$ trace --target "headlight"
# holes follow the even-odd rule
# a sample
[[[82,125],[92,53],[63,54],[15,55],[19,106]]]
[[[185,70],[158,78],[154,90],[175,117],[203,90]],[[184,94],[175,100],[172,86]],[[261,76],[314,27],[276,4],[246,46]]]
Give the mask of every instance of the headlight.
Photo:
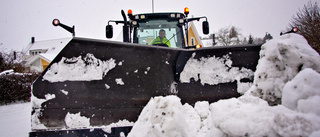
[[[184,23],[184,19],[179,19],[179,23],[182,23],[180,24]]]
[[[133,21],[132,23],[133,25],[137,25],[137,21]]]
[[[197,50],[198,48],[202,48],[202,45],[196,45]]]

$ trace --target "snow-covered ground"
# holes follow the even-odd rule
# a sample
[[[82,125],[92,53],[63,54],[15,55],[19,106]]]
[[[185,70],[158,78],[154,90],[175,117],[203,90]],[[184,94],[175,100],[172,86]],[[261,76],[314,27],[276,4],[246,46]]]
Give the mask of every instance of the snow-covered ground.
[[[22,103],[7,105],[0,106],[0,136],[3,137],[27,137],[29,132],[31,131],[31,103],[29,102],[27,103]]]
[[[295,34],[288,34],[274,39],[263,45],[260,54],[260,58],[255,75],[254,82],[250,89],[240,97],[222,100],[210,104],[205,101],[199,101],[193,106],[186,104],[181,104],[180,100],[177,96],[155,97],[150,100],[141,113],[138,119],[134,124],[133,128],[129,136],[134,137],[160,137],[164,136],[169,137],[196,137],[253,136],[309,136],[316,137],[320,136],[320,68],[320,56],[309,46],[307,42],[302,36]],[[24,103],[5,106],[0,106],[1,135],[10,136],[27,136],[28,131],[30,131],[30,119],[31,103]],[[89,126],[88,120],[75,114],[68,114],[68,116],[75,120],[81,120]],[[210,84],[210,79],[207,79],[208,83]],[[279,104],[274,106],[268,104]],[[114,123],[113,125],[122,125]]]

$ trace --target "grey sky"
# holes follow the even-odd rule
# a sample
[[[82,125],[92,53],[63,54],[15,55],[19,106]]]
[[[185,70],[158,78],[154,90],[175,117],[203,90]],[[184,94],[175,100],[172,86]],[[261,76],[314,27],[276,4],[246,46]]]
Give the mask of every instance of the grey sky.
[[[60,28],[54,27],[51,23],[54,18],[58,18],[63,23],[69,25],[75,25],[76,37],[85,37],[101,39],[105,39],[105,27],[109,19],[122,19],[120,12],[122,8],[124,10],[132,9],[134,14],[152,12],[152,0],[140,0],[136,1],[120,0],[65,0],[0,0],[0,49],[4,48],[9,49],[22,50],[29,43],[32,36],[39,40],[47,40],[60,38],[71,37],[71,34]],[[274,37],[279,36],[280,31],[284,30],[289,23],[291,18],[297,13],[298,9],[303,7],[310,0],[160,0],[154,0],[155,6],[155,12],[183,12],[184,7],[189,7],[190,11],[190,15],[199,16],[207,16],[210,24],[210,33],[215,33],[221,28],[233,25],[241,29],[241,33],[247,38],[250,33],[255,37],[263,37],[267,31]],[[201,22],[195,22],[199,34],[201,34]],[[116,37],[121,30],[121,26],[119,24],[114,31]],[[320,4],[320,0],[312,0],[316,1]]]

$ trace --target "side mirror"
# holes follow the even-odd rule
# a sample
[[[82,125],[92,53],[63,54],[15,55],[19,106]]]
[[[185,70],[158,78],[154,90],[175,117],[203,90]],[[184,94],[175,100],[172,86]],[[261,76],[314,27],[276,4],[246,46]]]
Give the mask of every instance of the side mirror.
[[[113,36],[113,29],[112,25],[107,25],[106,28],[106,37],[108,38],[112,38]]]
[[[202,25],[203,33],[204,34],[209,34],[209,23],[207,21],[203,21]]]

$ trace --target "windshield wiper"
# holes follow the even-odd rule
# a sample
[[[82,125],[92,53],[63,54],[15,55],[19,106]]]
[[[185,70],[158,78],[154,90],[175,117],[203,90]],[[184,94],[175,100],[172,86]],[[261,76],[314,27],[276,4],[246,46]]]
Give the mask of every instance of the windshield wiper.
[[[167,39],[167,41],[163,44],[166,44],[168,42],[179,33],[181,32],[181,29],[179,29],[179,30],[176,34],[172,34],[174,35],[169,39]]]

